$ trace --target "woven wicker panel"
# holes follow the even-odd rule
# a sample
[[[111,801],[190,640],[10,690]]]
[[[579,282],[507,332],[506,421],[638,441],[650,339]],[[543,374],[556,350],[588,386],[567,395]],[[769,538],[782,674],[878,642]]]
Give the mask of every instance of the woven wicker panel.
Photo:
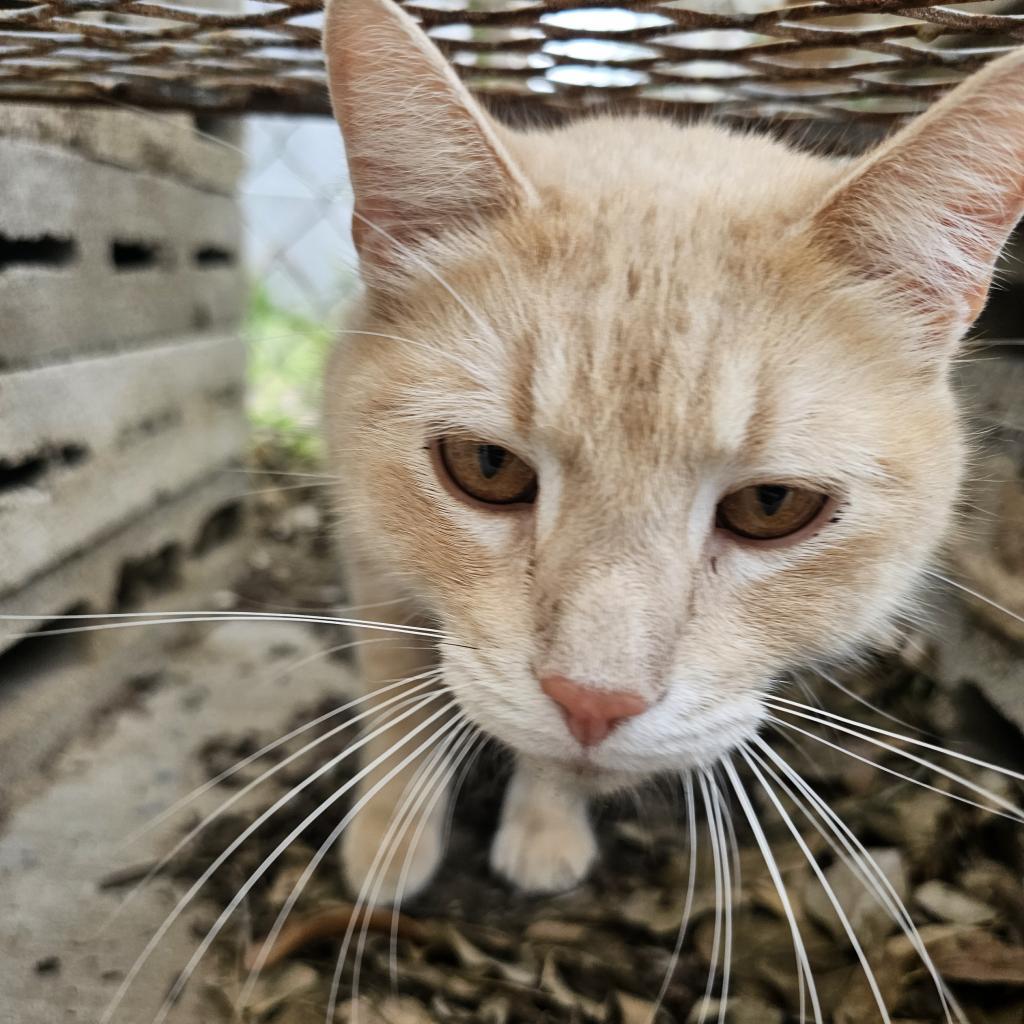
[[[908,5],[890,0],[790,3],[779,0],[671,0],[614,5],[605,0],[406,0],[407,9],[418,17],[473,89],[501,104],[565,110],[605,105],[691,112],[712,110],[730,116],[794,120],[889,119],[914,113],[986,60],[1024,42],[1024,4],[1016,2]],[[251,1],[240,14],[138,0],[0,0],[0,98],[112,102],[213,112],[280,111],[317,113],[329,110],[319,49],[320,0]]]

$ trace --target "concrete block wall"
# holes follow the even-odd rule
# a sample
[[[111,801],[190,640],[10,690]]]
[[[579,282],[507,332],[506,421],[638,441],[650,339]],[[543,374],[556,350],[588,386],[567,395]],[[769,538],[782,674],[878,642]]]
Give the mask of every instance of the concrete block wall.
[[[240,154],[197,133],[190,117],[120,111],[0,105],[0,612],[33,616],[23,624],[0,624],[0,653],[13,645],[26,624],[43,623],[70,609],[98,613],[131,607],[148,594],[136,584],[168,562],[172,576],[192,576],[226,523],[237,522],[244,443],[244,344],[238,331],[246,294],[240,256],[241,223],[234,191],[241,164]]]

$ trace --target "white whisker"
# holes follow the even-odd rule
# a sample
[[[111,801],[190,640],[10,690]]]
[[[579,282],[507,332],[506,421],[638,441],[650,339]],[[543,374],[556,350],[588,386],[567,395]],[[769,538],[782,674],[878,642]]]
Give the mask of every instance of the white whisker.
[[[798,710],[790,713],[811,712],[802,717],[823,716],[828,719],[856,727],[857,729],[905,742],[913,746],[931,751],[1024,782],[1024,774],[981,759],[957,752],[945,747],[871,725],[824,710],[815,710],[797,702],[773,695],[767,698],[776,703],[787,705]],[[786,708],[776,708],[780,711],[786,711]],[[924,762],[930,766],[931,762]]]
[[[786,810],[747,749],[742,747],[740,753],[771,802],[800,849],[816,877],[837,916],[858,959],[884,1024],[892,1023],[874,973],[848,917],[822,869]]]
[[[955,1013],[960,1024],[969,1024],[937,970],[904,903],[888,878],[863,844],[844,821],[812,787],[762,738],[756,736],[753,741],[763,756],[759,758],[759,763],[787,793],[816,830],[830,845],[885,909],[907,937],[931,976],[944,1009],[946,1021],[951,1024],[951,1011]],[[788,779],[813,809],[814,814],[772,769],[768,760]],[[830,827],[832,835],[828,834],[818,822],[816,815]],[[835,846],[837,838],[843,849]]]
[[[194,623],[245,622],[285,622],[341,626],[439,639],[445,637],[442,632],[433,628],[402,626],[389,623],[307,614],[274,613],[266,612],[205,611],[199,612],[162,613],[159,617],[153,617],[151,613],[124,613],[69,615],[57,617],[61,620],[69,619],[116,620],[122,621],[105,621],[89,625],[43,629],[13,635],[15,640],[87,633],[105,630]],[[0,621],[38,621],[40,616],[20,615],[0,615]]]
[[[813,1017],[816,1024],[823,1024],[821,1007],[812,972],[795,914],[784,882],[765,833],[758,819],[754,808],[734,766],[727,760],[723,766],[750,827],[781,902],[789,926],[801,979],[799,1018],[802,1022],[806,1018],[805,985],[811,1001]]]
[[[249,475],[263,475],[287,478],[303,478],[316,480],[337,482],[341,480],[340,476],[332,474],[288,471],[273,469],[264,469],[246,466],[240,467],[228,467],[222,472]],[[398,603],[398,600],[386,603]]]
[[[1002,808],[1000,810],[954,792],[948,792],[848,749],[810,731],[801,728],[790,721],[770,716],[766,720],[812,739],[851,758],[876,768],[881,771],[951,799],[1019,823],[1024,823],[1024,811],[1002,797],[954,772],[949,771],[927,760],[858,731],[830,721],[790,710],[788,713],[839,731],[866,742],[870,743],[931,770],[938,774],[967,788]],[[780,711],[787,711],[782,708],[774,708]]]
[[[480,754],[491,740],[485,733],[479,733],[477,737],[478,741],[471,745],[465,755],[461,755],[461,764],[456,762],[457,772],[448,804],[443,833],[442,846],[446,850],[449,845],[456,802],[466,777],[471,770]],[[392,912],[392,916],[389,949],[389,973],[393,986],[397,987],[398,982],[397,951],[399,923],[399,914],[407,887],[408,875],[411,868],[411,857],[407,855],[400,876]],[[410,848],[415,850],[415,844],[418,840],[418,835]]]
[[[383,760],[407,745],[413,738],[440,718],[449,713],[447,708],[442,708],[413,728],[397,743],[382,755],[364,767],[309,814],[274,849],[249,876],[208,931],[168,993],[160,1010],[152,1024],[161,1024],[197,967],[231,916],[259,880],[305,830],[363,778],[375,770]],[[433,733],[372,787],[364,797],[368,799],[436,741]],[[416,713],[437,694],[427,697],[409,713]]]
[[[210,790],[216,787],[243,769],[299,735],[341,714],[378,695],[417,681],[429,673],[424,673],[378,688],[375,692],[362,695],[296,728],[245,757],[181,798],[119,843],[118,850],[129,846],[171,817],[179,813]],[[330,654],[351,645],[347,644],[321,653]],[[305,659],[285,671],[294,671],[309,659]],[[381,642],[387,641],[367,640],[362,643]]]
[[[995,601],[983,594],[960,582],[949,578],[932,570],[924,570],[926,574],[971,596],[1008,616],[1018,622],[1024,625],[1024,616],[1005,606]]]
[[[723,822],[724,814],[723,804],[716,780],[712,776],[710,781],[714,807],[715,827],[717,834],[723,873],[723,885],[725,919],[724,960],[718,1020],[720,1024],[724,1024],[730,987],[733,945],[732,897],[734,892],[732,884],[727,832]]]
[[[824,672],[819,670],[818,675],[832,686],[858,703],[879,715],[895,723],[918,732],[924,732],[913,725],[883,710],[841,683],[833,677]],[[823,713],[829,714],[819,702],[819,708]]]
[[[386,854],[379,862],[376,857],[358,899],[368,906],[376,903],[384,877],[397,851],[397,847],[415,822],[416,828],[402,867],[409,866],[417,844],[430,820],[430,813],[447,791],[457,762],[475,739],[471,723],[463,717],[452,741],[462,743],[457,749],[457,758],[445,759],[446,751],[442,752],[436,771],[432,768],[425,778],[426,785],[417,793],[404,812],[404,819],[399,830],[397,815],[377,854]],[[328,1000],[326,1022],[333,1021],[343,969],[356,919],[355,915],[337,957]],[[359,1007],[359,985],[369,926],[369,913],[364,916],[354,958],[352,989],[353,1006]]]
[[[727,896],[723,882],[723,858],[719,843],[719,836],[707,773],[703,770],[698,779],[708,824],[708,835],[712,853],[714,868],[715,909],[714,927],[708,973],[701,1009],[697,1024],[705,1024],[707,1008],[712,993],[720,956],[723,909]]]
[[[650,1015],[648,1024],[655,1024],[658,1012],[664,1000],[680,957],[691,914],[695,892],[698,845],[695,800],[692,775],[687,773],[684,779],[688,828],[689,850],[688,876],[686,893],[680,925],[677,934],[670,961]]]
[[[253,966],[250,970],[237,1001],[238,1008],[245,1007],[266,961],[289,917],[305,888],[325,856],[336,844],[341,835],[368,800],[360,798],[349,810],[313,855],[292,887],[261,947]],[[442,738],[449,728],[446,723],[434,736],[435,740]]]

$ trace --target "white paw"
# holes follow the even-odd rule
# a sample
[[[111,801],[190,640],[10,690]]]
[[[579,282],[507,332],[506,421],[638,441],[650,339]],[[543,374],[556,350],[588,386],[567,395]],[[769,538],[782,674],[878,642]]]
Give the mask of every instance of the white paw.
[[[420,816],[413,819],[401,838],[388,834],[392,821],[391,815],[376,809],[371,805],[354,819],[346,831],[341,843],[341,856],[344,877],[352,893],[376,904],[391,904],[410,897],[422,889],[430,881],[440,864],[444,850],[444,811],[435,809],[425,822]]]
[[[517,779],[513,781],[504,806],[501,825],[493,843],[490,860],[492,869],[526,892],[551,893],[572,888],[586,876],[597,854],[597,845],[582,802],[566,802],[553,796],[539,783],[528,784]]]

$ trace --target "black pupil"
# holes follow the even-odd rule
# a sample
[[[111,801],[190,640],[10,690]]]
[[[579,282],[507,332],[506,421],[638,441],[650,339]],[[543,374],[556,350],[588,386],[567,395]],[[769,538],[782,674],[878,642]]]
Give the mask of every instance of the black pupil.
[[[764,516],[771,517],[778,513],[785,501],[789,493],[789,488],[779,485],[762,485],[757,487],[757,498]]]
[[[478,445],[478,461],[481,473],[485,479],[490,480],[498,474],[506,463],[509,457],[508,451],[498,445]]]

